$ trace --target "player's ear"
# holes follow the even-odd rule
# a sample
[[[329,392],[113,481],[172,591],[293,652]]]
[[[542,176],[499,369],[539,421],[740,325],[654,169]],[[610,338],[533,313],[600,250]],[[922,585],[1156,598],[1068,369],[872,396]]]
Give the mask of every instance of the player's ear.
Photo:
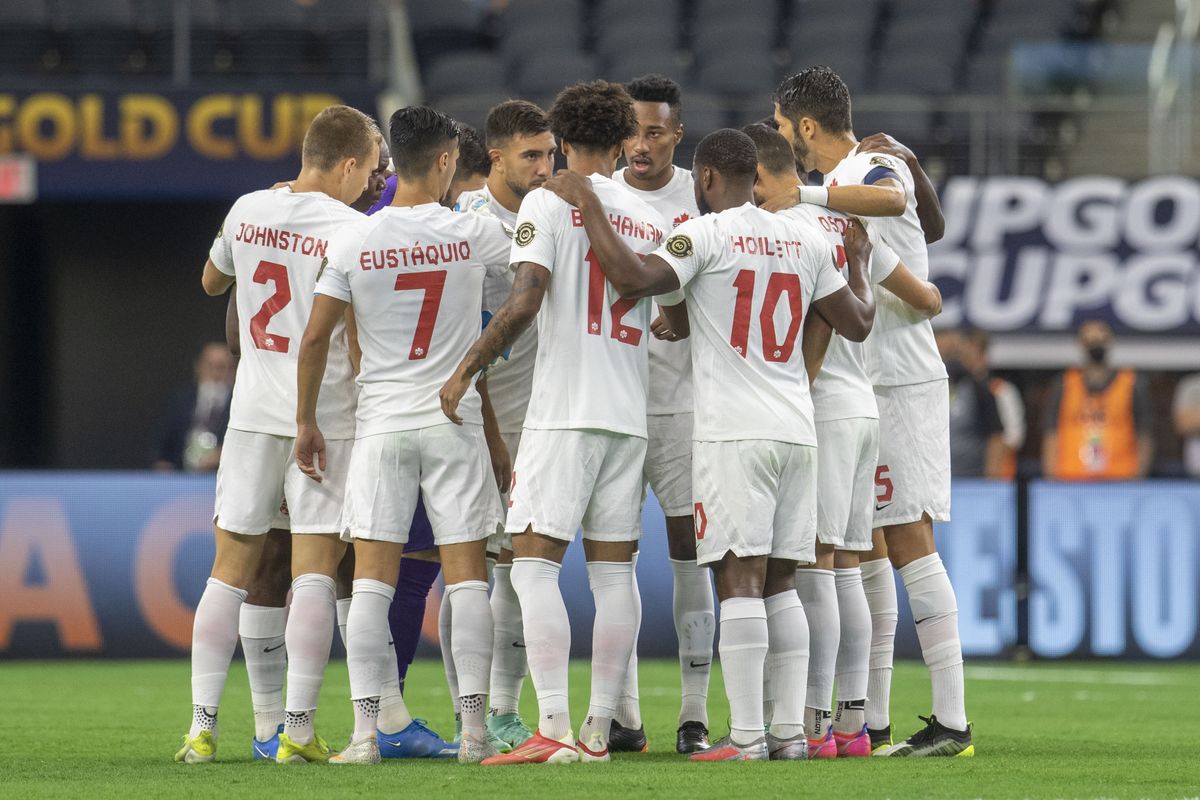
[[[679,123],[676,128],[674,132],[674,141],[675,145],[679,145],[681,142],[684,135],[684,128],[682,123]]]
[[[493,168],[501,162],[502,158],[502,153],[500,149],[496,148],[487,150],[490,163],[492,164]]]

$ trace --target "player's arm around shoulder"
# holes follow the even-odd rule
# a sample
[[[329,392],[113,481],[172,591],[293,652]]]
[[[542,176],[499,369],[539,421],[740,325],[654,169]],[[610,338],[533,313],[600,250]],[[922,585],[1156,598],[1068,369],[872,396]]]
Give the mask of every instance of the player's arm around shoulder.
[[[823,247],[817,250],[821,255],[816,270],[812,307],[842,336],[854,342],[863,342],[873,327],[875,307],[869,274],[869,264],[872,248],[868,235],[860,222],[851,220],[844,237],[848,280],[843,283],[834,266],[835,260],[832,247],[821,239]]]
[[[897,160],[888,155],[859,153],[852,157],[850,181],[827,187],[803,186],[798,189],[801,202],[821,205],[848,214],[876,217],[901,216],[905,210],[908,198],[907,191],[900,175],[902,168]]]
[[[228,290],[235,280],[235,271],[232,253],[232,245],[234,232],[237,227],[237,212],[243,200],[239,199],[231,208],[216,235],[203,269],[202,280],[202,288],[208,296],[219,296]]]
[[[878,284],[896,296],[924,319],[932,319],[942,312],[942,297],[938,288],[934,283],[918,278],[901,261],[890,274]]]
[[[912,150],[885,133],[876,133],[860,142],[859,153],[883,153],[903,161],[908,168],[912,177],[917,205],[916,210],[927,244],[931,244],[942,239],[944,235],[945,221],[935,187]]]

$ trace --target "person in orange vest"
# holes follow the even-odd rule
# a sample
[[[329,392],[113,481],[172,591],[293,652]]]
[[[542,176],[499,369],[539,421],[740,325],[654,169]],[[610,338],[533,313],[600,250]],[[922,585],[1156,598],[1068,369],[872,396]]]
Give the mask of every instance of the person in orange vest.
[[[1026,440],[1026,413],[1020,390],[1012,383],[990,372],[989,349],[990,341],[987,333],[979,330],[970,330],[964,334],[959,356],[975,377],[986,385],[995,400],[1003,430],[999,447],[1000,453],[995,473],[987,476],[998,479],[1013,480],[1016,476],[1018,455]]]
[[[1080,326],[1078,338],[1085,358],[1083,367],[1068,369],[1056,383],[1046,413],[1042,455],[1044,475],[1054,479],[1081,481],[1127,480],[1145,477],[1151,465],[1153,446],[1150,430],[1152,413],[1146,383],[1131,369],[1114,369],[1108,362],[1113,335],[1107,323],[1094,320]]]

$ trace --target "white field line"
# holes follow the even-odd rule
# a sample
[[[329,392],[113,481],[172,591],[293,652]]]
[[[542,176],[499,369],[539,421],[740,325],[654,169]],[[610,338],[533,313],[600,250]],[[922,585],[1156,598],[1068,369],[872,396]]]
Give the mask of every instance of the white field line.
[[[1148,672],[1111,671],[1099,669],[1052,669],[1042,670],[1023,667],[991,666],[967,666],[965,672],[968,679],[984,681],[1060,684],[1122,685],[1133,686],[1185,685],[1192,682],[1170,673]]]

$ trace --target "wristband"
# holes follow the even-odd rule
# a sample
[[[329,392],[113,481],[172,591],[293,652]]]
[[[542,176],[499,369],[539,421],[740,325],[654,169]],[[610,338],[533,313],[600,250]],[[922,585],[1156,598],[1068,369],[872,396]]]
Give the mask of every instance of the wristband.
[[[823,186],[812,186],[802,185],[798,187],[798,194],[800,203],[812,204],[822,206],[827,206],[829,193],[828,189]]]

